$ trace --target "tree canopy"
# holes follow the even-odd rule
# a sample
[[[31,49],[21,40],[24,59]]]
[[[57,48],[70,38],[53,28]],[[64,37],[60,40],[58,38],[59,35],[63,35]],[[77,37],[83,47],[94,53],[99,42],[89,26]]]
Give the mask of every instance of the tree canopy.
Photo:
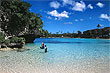
[[[28,3],[20,0],[1,0],[0,11],[0,18],[1,28],[7,35],[11,35],[14,36],[12,35],[18,36],[16,35],[27,33],[25,32],[30,33],[34,33],[34,32],[38,33],[39,30],[42,29],[43,25],[43,20],[42,22],[41,16],[40,14],[36,14],[32,12],[29,11],[29,8],[32,6]]]
[[[98,28],[102,26],[100,25],[99,23],[97,26]]]

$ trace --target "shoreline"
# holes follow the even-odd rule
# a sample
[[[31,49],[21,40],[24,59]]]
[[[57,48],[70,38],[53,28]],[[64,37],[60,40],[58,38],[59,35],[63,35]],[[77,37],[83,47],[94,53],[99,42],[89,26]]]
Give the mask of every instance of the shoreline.
[[[25,47],[19,48],[11,48],[9,47],[3,48],[2,49],[0,44],[0,51],[17,51],[22,52],[30,49],[26,49]],[[100,38],[74,38],[77,39],[99,39],[106,40],[110,40],[110,39]],[[42,38],[63,38],[61,37],[39,37]],[[62,37],[65,38],[72,38],[70,37]]]
[[[0,48],[0,51],[4,52],[8,51],[12,51],[23,52],[23,51],[30,50],[24,47],[22,48],[11,48],[7,47],[5,48]]]
[[[77,39],[105,39],[105,40],[110,40],[110,38],[109,39],[107,38],[107,39],[106,38],[77,38]],[[71,37],[40,37],[40,38],[71,38]],[[73,38],[73,37],[72,38]]]
[[[19,49],[17,48],[12,48],[6,47],[8,48],[0,48],[0,51],[17,51]]]

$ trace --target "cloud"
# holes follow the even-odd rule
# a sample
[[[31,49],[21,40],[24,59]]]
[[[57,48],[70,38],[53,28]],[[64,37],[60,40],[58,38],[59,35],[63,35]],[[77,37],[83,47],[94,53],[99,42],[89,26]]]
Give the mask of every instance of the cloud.
[[[106,19],[109,21],[110,21],[110,16],[106,14],[101,14],[99,18]]]
[[[69,5],[74,5],[75,1],[71,0],[62,0],[63,2],[63,4],[64,6],[68,4]]]
[[[95,4],[101,8],[105,5],[104,4],[99,2],[97,4]]]
[[[52,19],[49,15],[48,19]]]
[[[74,21],[78,22],[79,21],[84,21],[84,19],[74,19]]]
[[[68,12],[64,11],[60,13],[57,12],[57,10],[53,10],[53,11],[46,13],[48,14],[55,17],[62,18],[69,18],[68,14],[70,14]]]
[[[54,21],[55,20],[61,20],[61,18],[55,17]]]
[[[66,22],[63,24],[74,24],[71,22]]]
[[[55,18],[55,20],[58,20],[58,18]]]
[[[93,9],[93,7],[90,3],[87,7],[91,9]]]
[[[50,24],[52,22],[45,22]]]
[[[73,12],[69,12],[69,15],[75,14]]]
[[[100,24],[100,26],[105,26],[101,24]]]
[[[89,17],[89,19],[92,19],[92,17]]]
[[[73,20],[77,22],[79,20],[77,19]]]
[[[56,1],[54,1],[50,3],[50,7],[52,7],[56,9],[60,7],[60,3]]]
[[[84,2],[82,1],[78,2],[75,2],[74,6],[73,6],[72,10],[77,11],[84,11],[86,8],[86,6]]]
[[[53,18],[49,16],[45,16],[47,17],[46,18],[51,19]]]
[[[80,19],[80,21],[84,21],[84,19]]]

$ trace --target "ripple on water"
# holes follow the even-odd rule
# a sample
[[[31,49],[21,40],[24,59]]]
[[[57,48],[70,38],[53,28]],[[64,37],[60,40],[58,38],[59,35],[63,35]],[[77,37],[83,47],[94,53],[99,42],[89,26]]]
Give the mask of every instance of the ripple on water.
[[[24,45],[29,49],[30,49],[29,51],[19,52],[12,51],[8,52],[0,52],[0,73],[108,73],[110,72],[109,67],[110,62],[109,64],[110,57],[109,52],[109,41],[105,40],[95,40],[89,39],[91,40],[85,39],[58,39],[60,38],[56,39],[45,39],[45,42],[48,41],[58,41],[53,43],[48,42],[48,43],[43,43],[47,45],[48,51],[47,53],[44,53],[44,49],[41,49],[39,48],[41,44],[40,42],[41,42],[39,38],[39,42],[31,43]],[[62,43],[63,41],[63,45]],[[93,43],[94,41],[94,45]]]

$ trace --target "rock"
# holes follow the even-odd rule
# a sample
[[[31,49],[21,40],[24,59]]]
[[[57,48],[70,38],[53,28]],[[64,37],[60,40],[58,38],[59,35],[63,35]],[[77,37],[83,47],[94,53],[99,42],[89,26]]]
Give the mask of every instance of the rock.
[[[0,51],[12,51],[14,49],[10,48],[6,47],[8,48],[0,48]]]
[[[25,40],[25,43],[34,43],[32,42],[36,39],[34,38],[41,38],[39,37],[41,36],[32,34],[28,34],[26,35],[22,35],[17,37],[21,37],[25,38],[26,42]]]
[[[1,43],[1,48],[6,48],[7,46],[7,45],[3,43],[2,45]]]
[[[13,48],[21,48],[25,45],[22,43],[10,43],[6,46],[8,47]]]

